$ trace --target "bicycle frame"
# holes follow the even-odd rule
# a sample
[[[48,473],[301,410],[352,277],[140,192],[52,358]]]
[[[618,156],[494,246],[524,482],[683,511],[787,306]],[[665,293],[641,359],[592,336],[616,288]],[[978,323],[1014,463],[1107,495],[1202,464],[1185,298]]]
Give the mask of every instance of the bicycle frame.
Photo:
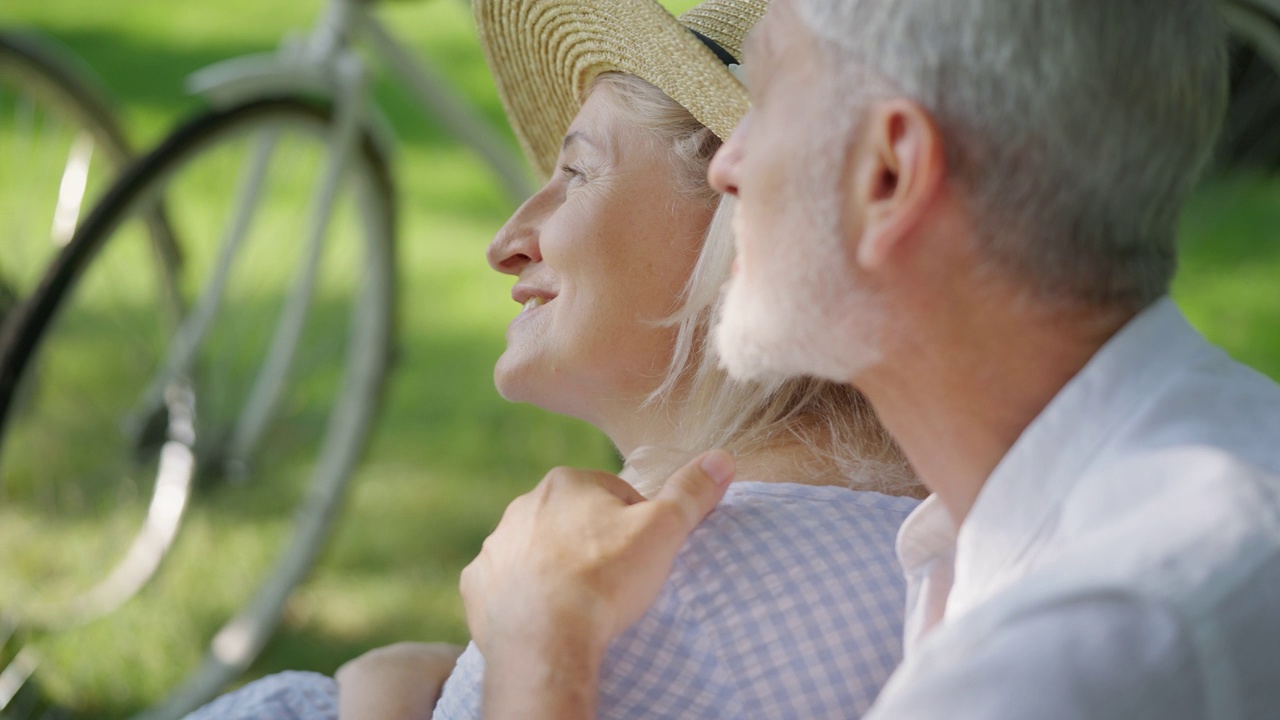
[[[498,170],[509,194],[519,200],[533,192],[527,175],[514,156],[465,102],[392,36],[363,3],[356,0],[330,0],[317,26],[303,39],[287,39],[277,53],[235,58],[199,71],[189,79],[188,88],[223,107],[257,97],[298,93],[324,96],[333,102],[337,122],[328,141],[331,152],[307,213],[305,255],[273,335],[272,344],[228,445],[226,464],[231,473],[243,468],[254,452],[263,429],[267,427],[286,382],[310,301],[332,202],[340,186],[346,164],[362,131],[368,130],[384,155],[390,155],[390,126],[371,99],[365,62],[351,49],[354,40],[363,39],[410,92],[424,114],[434,114]],[[214,272],[177,334],[162,370],[145,393],[138,413],[142,418],[159,407],[169,382],[187,375],[206,333],[215,318],[243,235],[251,220],[259,181],[268,167],[273,144],[271,137],[263,137],[241,181],[237,210],[220,245]]]
[[[1280,0],[1252,0],[1252,2],[1243,1],[1227,2],[1222,7],[1224,18],[1231,31],[1274,65],[1280,68],[1280,38],[1273,32],[1266,30],[1270,23],[1267,17],[1280,18]]]
[[[280,53],[238,58],[215,64],[190,76],[187,88],[216,105],[227,105],[253,97],[303,92],[341,100],[355,100],[343,97],[335,69],[347,56],[362,64],[350,49],[356,41],[368,46],[379,63],[391,71],[424,116],[432,116],[442,122],[452,134],[478,153],[496,172],[510,199],[520,203],[536,190],[522,161],[484,119],[422,58],[405,47],[382,25],[365,0],[329,0],[319,24],[303,41],[286,41]],[[372,133],[381,150],[390,157],[392,148],[390,125],[366,94],[358,97],[364,112],[361,120]]]

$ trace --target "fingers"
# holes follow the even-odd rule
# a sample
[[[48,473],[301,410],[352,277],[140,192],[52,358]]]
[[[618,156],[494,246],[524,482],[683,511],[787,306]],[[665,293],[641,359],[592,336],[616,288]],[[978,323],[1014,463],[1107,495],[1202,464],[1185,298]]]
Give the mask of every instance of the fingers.
[[[604,649],[608,640],[634,623],[657,595],[671,568],[672,561],[692,530],[713,510],[724,494],[736,468],[732,457],[721,450],[705,453],[675,473],[652,501],[647,501],[625,481],[608,473],[562,468],[552,470],[534,490],[512,502],[496,530],[486,539],[478,556],[464,570],[459,583],[473,640],[486,656],[538,630],[529,618],[572,617],[590,645]]]
[[[597,489],[602,490],[630,505],[645,501],[644,497],[623,479],[606,472],[565,467],[557,467],[550,471],[539,485],[529,495],[540,495],[546,500],[557,494],[566,494],[578,502],[590,500]]]
[[[703,454],[680,469],[671,477],[654,498],[654,505],[671,519],[671,526],[665,529],[677,536],[680,543],[714,509],[725,493],[735,471],[735,461],[726,451],[716,449]]]

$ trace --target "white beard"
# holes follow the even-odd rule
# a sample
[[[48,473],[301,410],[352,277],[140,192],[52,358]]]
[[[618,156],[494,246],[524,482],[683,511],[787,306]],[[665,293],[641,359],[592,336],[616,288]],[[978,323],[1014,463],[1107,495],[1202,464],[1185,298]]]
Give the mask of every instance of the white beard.
[[[767,265],[753,267],[749,283],[745,266],[730,280],[722,298],[713,340],[723,368],[737,380],[770,381],[805,375],[847,384],[860,376],[866,368],[881,361],[882,306],[873,293],[861,285],[848,249],[840,244],[845,228],[836,187],[842,170],[831,144],[814,135],[800,152],[807,160],[805,177],[788,189],[789,198],[771,198],[774,208],[782,214],[764,227],[747,228],[742,199],[735,207],[734,225],[736,248],[770,242],[773,248],[787,247],[786,251],[758,261]]]
[[[845,264],[836,260],[840,255],[810,251],[829,262],[806,263],[793,256],[785,267],[772,268],[767,280],[760,280],[761,287],[748,287],[741,272],[728,283],[715,329],[715,346],[722,366],[733,377],[740,380],[773,381],[798,376],[811,376],[838,382],[849,382],[881,359],[879,336],[881,314],[874,298],[851,277]],[[814,237],[794,243],[799,247],[806,241],[814,244]]]

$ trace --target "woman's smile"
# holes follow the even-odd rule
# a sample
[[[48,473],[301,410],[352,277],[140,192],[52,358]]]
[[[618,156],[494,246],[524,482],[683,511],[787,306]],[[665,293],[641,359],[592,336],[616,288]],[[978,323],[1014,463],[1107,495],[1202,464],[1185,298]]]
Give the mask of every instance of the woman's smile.
[[[549,290],[533,286],[527,283],[519,283],[512,289],[512,299],[522,307],[509,324],[509,329],[528,319],[556,298],[556,293]]]

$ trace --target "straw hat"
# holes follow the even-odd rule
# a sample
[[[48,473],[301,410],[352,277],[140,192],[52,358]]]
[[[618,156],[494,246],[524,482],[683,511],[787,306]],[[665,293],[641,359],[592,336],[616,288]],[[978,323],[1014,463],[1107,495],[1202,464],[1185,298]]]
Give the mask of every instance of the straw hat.
[[[581,106],[582,95],[597,76],[608,71],[632,74],[658,87],[724,140],[748,109],[747,91],[728,69],[728,63],[741,61],[743,39],[764,13],[768,0],[707,0],[676,19],[655,0],[473,0],[480,38],[513,129],[535,171],[545,178],[552,174],[563,136]]]

